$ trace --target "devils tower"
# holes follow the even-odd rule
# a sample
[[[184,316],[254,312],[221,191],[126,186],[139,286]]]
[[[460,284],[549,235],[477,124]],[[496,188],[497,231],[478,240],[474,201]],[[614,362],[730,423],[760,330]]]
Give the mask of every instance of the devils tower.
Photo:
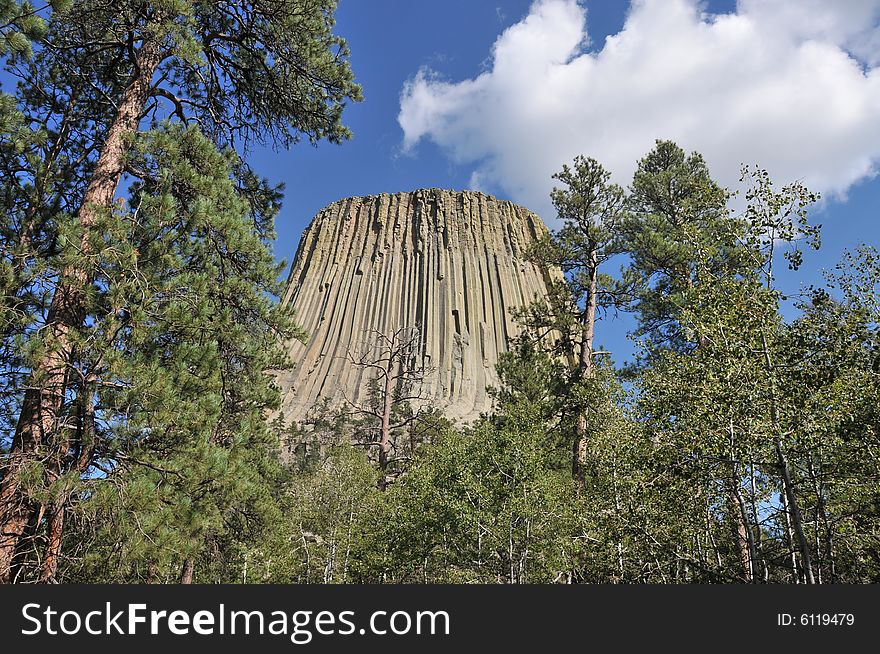
[[[313,405],[328,399],[331,404],[363,402],[368,391],[370,370],[353,364],[352,352],[363,352],[370,339],[408,328],[418,335],[412,363],[424,369],[417,403],[441,409],[447,417],[470,422],[492,406],[486,388],[497,383],[495,364],[519,330],[511,311],[545,295],[552,273],[527,260],[525,250],[548,230],[538,216],[519,206],[478,192],[425,189],[412,192],[348,198],[331,204],[317,214],[303,234],[292,265],[284,301],[296,309],[298,320],[308,333],[307,343],[292,342],[289,353],[296,367],[279,378],[283,393],[282,414],[289,420],[302,420]]]

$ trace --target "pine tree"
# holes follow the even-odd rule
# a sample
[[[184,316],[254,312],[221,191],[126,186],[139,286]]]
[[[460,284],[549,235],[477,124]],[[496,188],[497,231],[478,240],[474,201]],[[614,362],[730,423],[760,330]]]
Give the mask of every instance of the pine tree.
[[[17,374],[26,378],[15,401],[18,413],[0,490],[0,580],[11,580],[15,555],[28,531],[42,522],[42,503],[28,496],[26,489],[35,467],[44,466],[46,484],[64,474],[57,464],[76,448],[76,428],[91,412],[92,379],[83,371],[96,365],[83,358],[97,325],[107,326],[108,314],[90,313],[103,289],[99,272],[118,263],[104,239],[116,229],[115,197],[125,173],[133,183],[150,181],[133,154],[134,135],[145,119],[158,126],[164,116],[199,128],[213,147],[244,146],[261,139],[285,146],[302,139],[340,141],[350,134],[340,121],[346,100],[361,97],[348,66],[346,44],[332,33],[334,2],[139,2],[120,3],[83,2],[59,5],[49,17],[48,31],[30,65],[15,60],[9,70],[25,81],[19,98],[25,122],[39,137],[26,155],[25,188],[14,190],[22,217],[17,223],[15,252],[32,252],[20,259],[32,269],[19,274],[49,303],[45,312],[35,311],[24,342],[4,333],[4,345],[22,352]],[[260,217],[268,190],[238,161],[236,194],[247,199],[252,215]],[[112,306],[111,311],[129,311],[125,306]],[[255,222],[253,228],[258,234],[265,226]]]
[[[576,419],[576,426],[572,446],[572,475],[578,488],[583,488],[587,472],[587,442],[589,431],[589,408],[584,401],[595,376],[595,353],[594,343],[598,313],[621,304],[622,289],[614,279],[600,271],[600,267],[621,251],[617,231],[623,219],[624,191],[610,181],[610,174],[596,160],[579,156],[575,158],[573,168],[566,165],[553,177],[564,184],[563,188],[553,188],[551,199],[564,226],[559,232],[539,242],[532,252],[532,257],[544,264],[559,266],[567,277],[553,287],[547,299],[540,299],[519,315],[525,330],[541,343],[560,335],[556,352],[574,363],[571,377]]]
[[[694,286],[697,264],[708,266],[720,276],[737,274],[737,266],[745,265],[739,243],[744,227],[742,222],[731,215],[727,207],[729,193],[714,181],[702,156],[695,152],[688,155],[674,142],[658,140],[654,148],[638,162],[627,197],[627,216],[620,226],[624,247],[630,260],[624,274],[635,297],[632,308],[639,325],[635,335],[649,338],[654,344],[679,349],[692,347],[685,337],[678,317],[684,306],[686,291]]]
[[[72,548],[91,542],[85,563],[117,578],[144,579],[145,569],[167,570],[169,565],[191,569],[207,547],[230,537],[239,542],[275,519],[272,498],[280,471],[272,468],[279,443],[265,418],[279,404],[279,393],[267,371],[285,366],[282,342],[297,334],[287,313],[270,296],[279,292],[277,280],[280,269],[267,246],[276,202],[271,196],[258,215],[236,189],[238,161],[233,153],[222,154],[195,128],[167,125],[139,137],[131,159],[144,172],[144,180],[132,186],[128,211],[116,211],[102,223],[101,260],[89,273],[95,284],[89,296],[89,314],[95,317],[76,344],[81,365],[76,397],[85,404],[75,438],[76,453],[60,462],[61,479],[46,489],[53,510],[62,510],[70,502],[78,502],[85,516],[91,515],[99,531],[95,540],[73,533]]]
[[[45,33],[46,26],[39,9],[29,2],[19,2],[15,0],[0,0],[0,57],[9,54],[19,57],[29,58],[33,51],[33,42],[42,38]],[[64,3],[55,1],[48,4],[56,8],[62,7]]]

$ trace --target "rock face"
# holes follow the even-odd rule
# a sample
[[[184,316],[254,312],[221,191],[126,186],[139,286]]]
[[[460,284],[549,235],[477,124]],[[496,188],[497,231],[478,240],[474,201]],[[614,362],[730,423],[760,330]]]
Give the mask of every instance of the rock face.
[[[525,248],[548,230],[538,216],[519,206],[478,192],[429,189],[403,193],[351,198],[335,202],[319,212],[303,234],[291,270],[284,302],[293,305],[310,338],[306,344],[292,343],[289,350],[296,368],[280,377],[284,400],[281,409],[285,419],[302,420],[315,403],[365,402],[372,371],[351,362],[376,345],[379,335],[391,336],[396,330],[417,328],[418,340],[414,364],[425,369],[418,403],[441,409],[448,417],[468,422],[491,407],[486,385],[498,385],[494,365],[518,331],[510,310],[546,294],[548,280],[555,274],[523,259]]]

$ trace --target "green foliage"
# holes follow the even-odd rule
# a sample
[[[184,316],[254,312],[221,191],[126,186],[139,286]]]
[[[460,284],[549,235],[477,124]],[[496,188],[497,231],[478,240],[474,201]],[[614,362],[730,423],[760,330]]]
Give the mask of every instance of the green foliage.
[[[15,0],[0,0],[0,56],[12,55],[14,57],[28,58],[33,54],[32,43],[42,38],[46,31],[46,24],[38,9],[30,2],[19,2]],[[56,2],[51,4],[61,7],[62,3]]]
[[[698,524],[702,513],[709,522],[705,530],[716,540],[730,541],[730,534],[740,519],[740,507],[733,506],[729,499],[734,490],[746,484],[749,517],[756,522],[764,521],[773,488],[768,486],[764,471],[756,469],[754,462],[773,461],[769,408],[772,388],[761,354],[764,334],[779,332],[776,298],[758,283],[727,278],[696,286],[688,295],[688,307],[680,316],[689,333],[701,344],[692,354],[663,349],[650,357],[654,363],[640,378],[639,408],[647,429],[657,443],[659,457],[668,471],[678,470],[678,476],[691,483],[699,501],[683,508],[692,523]],[[735,572],[739,566],[733,544],[728,544],[720,564],[709,548],[688,555],[720,578]],[[718,531],[715,522],[727,527]]]
[[[558,261],[564,272],[575,271],[595,265],[592,258],[598,263],[617,253],[619,247],[617,235],[624,198],[623,189],[610,182],[610,173],[593,158],[575,157],[573,168],[564,163],[561,172],[554,174],[553,178],[563,183],[565,188],[554,188],[551,192],[551,200],[564,226],[558,235],[556,241]],[[578,287],[578,277],[572,282]]]
[[[740,266],[735,276],[718,269],[706,258],[694,259],[694,282],[684,293],[678,321],[687,340],[698,346],[687,352],[649,342],[651,366],[643,371],[638,402],[642,419],[657,442],[702,491],[707,519],[727,526],[714,540],[730,543],[714,561],[701,555],[700,566],[753,581],[866,581],[876,578],[877,544],[875,512],[877,470],[874,402],[877,380],[872,367],[877,330],[866,304],[854,298],[871,297],[877,281],[869,249],[855,262],[851,256],[839,279],[830,284],[843,290],[842,302],[823,289],[814,289],[799,318],[787,325],[780,313],[781,294],[773,287],[776,252],[782,251],[791,269],[801,264],[800,242],[818,248],[818,229],[807,223],[807,207],[817,198],[797,183],[776,191],[765,171],[754,169],[743,172],[751,182],[737,248],[750,267]]]
[[[553,357],[527,337],[515,343],[512,349],[500,355],[496,368],[500,382],[500,387],[489,389],[497,404],[495,413],[502,416],[504,407],[512,405],[528,407],[539,413],[548,425],[561,413],[561,408],[558,404],[565,391],[566,370],[562,361]]]
[[[572,492],[568,474],[548,466],[543,433],[536,417],[526,410],[520,415],[510,415],[501,427],[484,421],[469,432],[448,432],[421,457],[404,477],[388,491],[371,527],[371,543],[360,565],[370,578],[389,582],[432,583],[505,583],[550,582],[569,568],[573,548],[560,543],[572,529],[574,518],[570,503]]]
[[[0,446],[11,453],[1,469],[4,491],[4,534],[2,578],[155,581],[176,579],[183,561],[196,562],[197,579],[216,581],[243,579],[256,542],[277,540],[286,507],[286,475],[277,458],[279,433],[267,421],[280,402],[270,371],[288,366],[281,343],[302,335],[277,300],[279,270],[269,250],[282,191],[258,177],[232,148],[246,153],[253,140],[285,146],[302,139],[340,142],[351,135],[340,119],[346,102],[360,100],[344,41],[333,34],[335,2],[206,2],[133,0],[128,2],[53,2],[37,11],[28,3],[0,2],[0,54],[8,55],[6,72],[19,80],[16,97],[0,95],[0,284],[2,288],[0,366]],[[52,415],[51,425],[26,443],[17,424],[38,414]],[[46,516],[67,516],[59,568],[47,561],[62,528]],[[24,409],[29,392],[39,406]],[[60,397],[59,406],[45,404],[49,395]],[[20,515],[31,516],[22,534]]]
[[[90,1],[71,3],[53,14],[48,37],[55,46],[42,63],[69,71],[77,64],[83,77],[95,76],[94,81],[113,97],[113,81],[106,76],[114,66],[125,76],[131,72],[130,41],[143,43],[153,38],[165,44],[149,117],[166,116],[197,125],[220,145],[270,141],[286,147],[304,137],[313,143],[325,138],[335,143],[350,138],[350,131],[340,121],[347,101],[360,101],[361,89],[355,82],[348,63],[349,50],[344,40],[332,33],[336,0],[299,0],[281,3],[265,0],[208,2],[201,0],[128,0],[111,4]],[[69,53],[64,46],[76,46],[79,50]]]
[[[818,230],[807,222],[807,208],[816,198],[799,184],[776,189],[765,172],[752,169],[745,213],[737,218],[717,204],[728,195],[712,184],[700,158],[663,143],[643,160],[628,197],[612,193],[628,211],[602,239],[609,249],[597,251],[592,228],[606,223],[592,212],[580,230],[541,244],[545,256],[570,255],[586,242],[586,253],[628,252],[631,268],[616,282],[633,288],[644,356],[624,387],[610,360],[599,358],[588,376],[578,377],[573,362],[581,327],[577,275],[553,288],[558,299],[535,304],[525,313],[524,334],[499,361],[494,410],[471,427],[456,428],[437,415],[414,422],[423,430],[414,441],[390,486],[358,430],[372,428],[326,406],[285,436],[307,444],[288,471],[277,462],[277,434],[260,419],[278,400],[262,369],[278,365],[272,346],[291,323],[266,299],[277,273],[253,232],[241,226],[252,208],[235,189],[240,179],[236,157],[219,155],[197,130],[168,126],[140,141],[133,163],[150,174],[132,188],[132,217],[107,216],[103,248],[116,263],[95,268],[91,299],[114,321],[96,322],[84,334],[106,334],[121,321],[114,347],[101,357],[114,384],[95,392],[105,424],[97,433],[105,476],[40,490],[44,502],[60,492],[75,493],[82,507],[69,537],[67,579],[175,581],[184,558],[195,559],[199,580],[314,583],[580,583],[872,582],[880,575],[880,468],[877,448],[880,356],[877,252],[867,247],[847,256],[823,288],[812,288],[794,321],[784,320],[773,270],[780,251],[796,269],[800,244],[818,245]],[[584,442],[582,484],[572,484],[571,443]],[[580,159],[581,172],[608,181],[598,166]],[[670,205],[667,190],[685,188]],[[35,469],[30,476],[38,488],[44,475]],[[276,206],[267,190],[265,212]]]
[[[678,317],[686,302],[685,293],[695,282],[697,262],[716,276],[736,276],[746,263],[738,246],[744,222],[732,217],[727,208],[728,193],[712,180],[706,163],[698,153],[687,154],[671,141],[657,141],[655,148],[639,161],[627,199],[627,216],[621,232],[630,262],[623,274],[626,286],[633,289],[634,301],[633,310],[639,325],[636,334],[662,346],[686,349],[694,344],[682,332]]]
[[[543,417],[548,455],[586,429],[586,480],[577,499],[583,547],[570,569],[571,578],[596,581],[728,582],[733,581],[867,581],[877,579],[877,462],[876,443],[878,258],[870,247],[847,256],[825,289],[813,289],[798,318],[786,323],[780,309],[784,298],[774,286],[779,253],[793,271],[802,265],[801,247],[819,248],[819,227],[809,224],[808,208],[819,198],[797,182],[777,189],[765,170],[744,167],[746,211],[736,216],[726,208],[730,194],[712,181],[703,159],[662,140],[640,163],[612,230],[600,231],[606,220],[588,211],[579,220],[575,208],[591,207],[601,193],[578,192],[577,181],[594,180],[585,188],[600,189],[606,178],[593,160],[577,158],[579,175],[564,167],[567,192],[553,191],[565,228],[538,246],[537,253],[545,262],[562,264],[567,279],[554,285],[548,298],[529,307],[519,316],[526,332],[519,347],[501,360],[498,370],[507,386],[495,392],[501,401],[494,420],[503,425],[506,403],[530,405]],[[615,304],[634,311],[642,350],[638,366],[626,371],[634,392],[630,399],[621,392],[605,366],[584,379],[568,374],[586,323],[577,309],[591,289],[584,279],[633,301]],[[594,274],[604,253],[624,253],[629,261],[616,281]],[[580,413],[588,418],[578,426],[573,417]]]
[[[187,0],[54,2],[39,11],[30,3],[0,0],[0,52],[19,85],[16,96],[0,95],[0,330],[0,440],[5,454],[13,444],[25,386],[46,381],[30,371],[55,347],[51,299],[61,277],[74,285],[81,319],[70,326],[62,404],[55,434],[33,447],[16,470],[16,494],[32,519],[15,552],[17,580],[38,580],[54,508],[67,518],[56,580],[85,582],[175,582],[190,561],[200,582],[389,583],[732,582],[876,582],[880,577],[880,255],[868,246],[847,255],[822,288],[811,288],[793,320],[784,319],[775,279],[779,252],[793,271],[803,266],[802,246],[819,248],[819,229],[807,219],[817,196],[798,183],[777,188],[761,168],[743,168],[745,210],[738,216],[729,210],[730,193],[714,182],[702,157],[662,140],[639,162],[628,190],[615,185],[599,161],[580,156],[561,168],[551,198],[564,227],[535,246],[532,258],[563,269],[547,296],[520,311],[523,334],[499,360],[494,411],[470,427],[455,427],[436,411],[417,412],[416,376],[395,384],[390,412],[376,380],[360,418],[318,406],[308,424],[285,426],[271,372],[287,366],[282,343],[303,335],[277,300],[280,268],[269,251],[282,191],[256,175],[243,156],[253,142],[343,141],[351,135],[340,119],[347,102],[360,100],[345,42],[333,33],[335,0],[236,3]],[[109,129],[140,73],[138,56],[162,44],[139,111],[144,131],[128,130],[115,163],[127,196],[94,208],[97,224],[85,226],[78,216]],[[632,311],[643,353],[623,386],[611,362],[592,349],[597,321],[610,311]],[[394,458],[377,468],[375,434],[384,416]],[[627,265],[612,275],[607,264],[618,255]],[[389,355],[387,376],[405,374]]]
[[[805,455],[801,471],[805,511],[813,524],[813,536],[820,572],[827,581],[862,582],[876,580],[880,566],[879,497],[880,459],[878,452],[880,381],[880,314],[877,303],[879,268],[876,249],[864,247],[853,253],[847,253],[833,274],[828,274],[828,289],[813,289],[802,308],[802,312],[786,332],[782,355],[786,386],[797,408],[792,417],[797,427],[798,443]]]
[[[277,457],[277,437],[266,425],[265,412],[278,407],[278,391],[265,371],[285,365],[281,342],[296,334],[288,314],[271,300],[280,270],[260,235],[254,231],[248,204],[238,193],[232,174],[237,164],[233,154],[222,155],[195,129],[169,126],[142,136],[137,149],[137,164],[150,173],[147,181],[132,187],[132,214],[110,214],[102,232],[102,256],[93,276],[92,315],[105,317],[83,332],[81,345],[93,367],[87,373],[99,423],[94,447],[96,477],[84,481],[83,510],[96,513],[90,524],[99,525],[94,536],[102,545],[88,550],[82,564],[112,578],[142,579],[151,566],[165,574],[184,559],[204,556],[206,549],[229,540],[241,543],[279,519],[275,483],[281,476]],[[233,570],[217,571],[222,578]],[[70,537],[81,543],[82,533]]]
[[[551,199],[564,225],[559,231],[540,240],[529,252],[532,259],[544,265],[559,267],[567,278],[552,285],[548,297],[538,299],[531,305],[520,311],[519,317],[527,332],[544,344],[555,340],[555,352],[574,361],[584,342],[583,326],[596,312],[622,307],[627,303],[627,291],[612,277],[599,271],[601,266],[622,251],[620,235],[623,218],[624,192],[619,186],[610,182],[610,173],[598,162],[592,158],[576,157],[572,168],[566,164],[552,177],[564,184],[563,188],[553,187]]]
[[[285,525],[289,534],[288,550],[292,550],[288,580],[298,583],[344,583],[359,580],[359,559],[372,545],[365,536],[364,530],[380,506],[379,471],[368,459],[362,449],[347,445],[333,447],[317,470],[312,475],[299,475],[289,490],[293,507]]]

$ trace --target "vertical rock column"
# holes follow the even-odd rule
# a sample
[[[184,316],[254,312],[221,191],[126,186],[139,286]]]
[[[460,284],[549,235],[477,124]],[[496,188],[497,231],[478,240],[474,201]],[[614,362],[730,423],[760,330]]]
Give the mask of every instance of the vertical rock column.
[[[418,328],[420,336],[419,362],[427,372],[421,389],[422,404],[441,409],[450,418],[470,422],[492,406],[485,387],[498,384],[494,365],[518,331],[510,310],[546,295],[548,279],[560,272],[545,270],[524,259],[525,249],[548,230],[539,217],[523,208],[478,192],[428,189],[414,192],[350,198],[333,203],[319,213],[304,232],[291,269],[284,302],[293,306],[310,339],[304,344],[293,342],[289,350],[296,367],[279,378],[284,394],[282,412],[287,420],[302,420],[313,405],[327,398],[333,403],[366,401],[369,372],[349,361],[375,346],[376,331],[390,336],[397,328]]]

